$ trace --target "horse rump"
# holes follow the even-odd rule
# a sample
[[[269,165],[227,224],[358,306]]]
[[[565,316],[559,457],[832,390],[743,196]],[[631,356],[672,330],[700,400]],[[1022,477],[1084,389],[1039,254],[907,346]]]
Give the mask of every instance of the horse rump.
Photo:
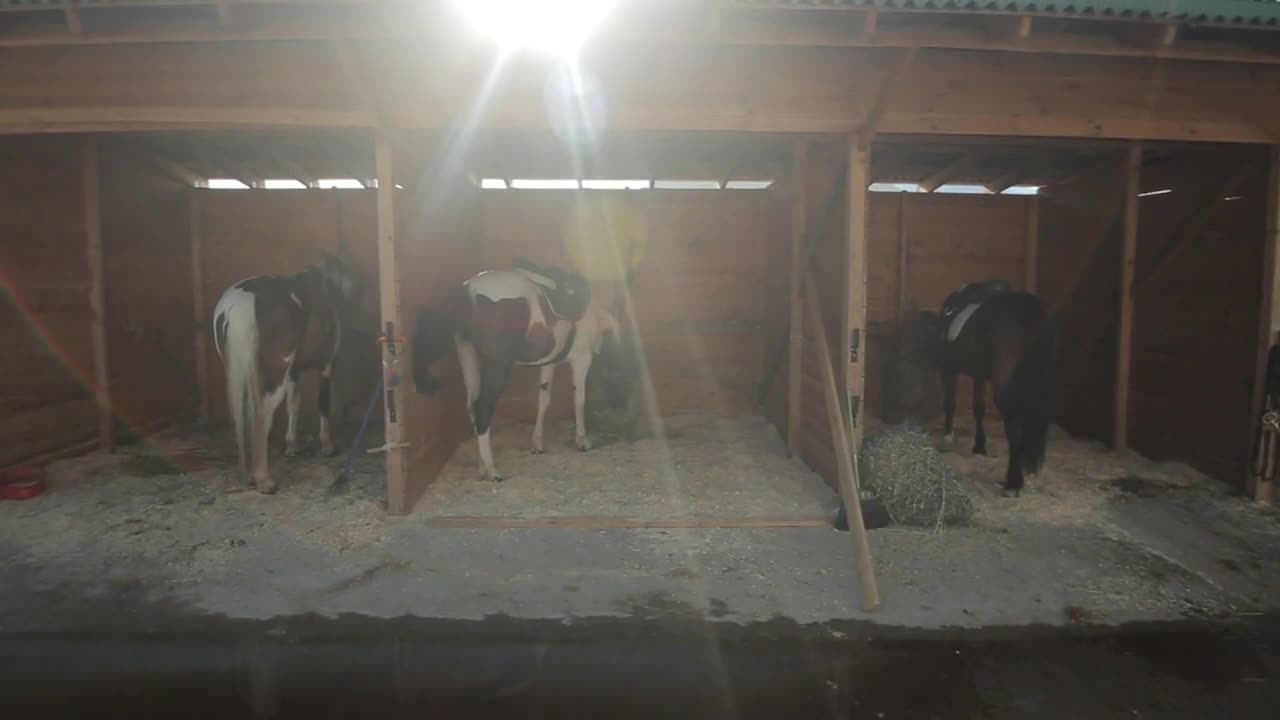
[[[1012,405],[1011,420],[1019,426],[1022,442],[1021,464],[1023,472],[1034,475],[1041,468],[1045,459],[1050,418],[1050,409],[1054,379],[1056,344],[1056,329],[1050,320],[1044,318],[1039,325],[1035,337],[1013,375],[1010,401]]]
[[[459,329],[461,314],[470,300],[464,287],[457,287],[448,296],[445,310],[428,307],[419,312],[412,340],[412,372],[417,392],[424,394],[433,394],[443,388],[443,383],[431,375],[431,369],[449,350]]]

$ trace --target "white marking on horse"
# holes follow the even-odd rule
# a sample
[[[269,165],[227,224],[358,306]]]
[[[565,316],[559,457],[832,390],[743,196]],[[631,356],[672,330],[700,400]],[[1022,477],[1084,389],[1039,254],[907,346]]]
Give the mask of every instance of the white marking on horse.
[[[947,341],[954,341],[960,335],[968,320],[972,315],[982,304],[976,303],[968,305],[957,313],[950,323],[947,334]]]

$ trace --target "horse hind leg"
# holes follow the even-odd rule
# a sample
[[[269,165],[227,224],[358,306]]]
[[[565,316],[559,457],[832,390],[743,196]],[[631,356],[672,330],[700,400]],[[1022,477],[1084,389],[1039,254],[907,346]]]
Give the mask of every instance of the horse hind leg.
[[[539,386],[537,414],[532,439],[532,454],[540,454],[545,453],[543,439],[545,413],[551,402],[551,388],[555,369],[555,365],[545,365],[540,368],[539,375]]]
[[[330,417],[332,405],[332,380],[331,375],[332,367],[322,370],[319,382],[317,405],[319,416],[319,435],[321,454],[325,456],[334,456],[336,452],[331,434],[330,423]]]
[[[592,361],[592,355],[588,354],[571,358],[571,363],[574,391],[575,421],[575,438],[578,449],[582,451],[588,451],[592,449],[592,444],[585,427],[585,403],[586,381]]]
[[[477,437],[480,458],[484,478],[500,483],[503,479],[496,469],[492,452],[491,439],[492,421],[498,399],[505,386],[509,369],[509,362],[494,361],[487,364],[480,374],[480,390],[473,407],[474,427]]]
[[[973,408],[976,427],[972,454],[984,456],[988,455],[987,440],[984,421],[985,417],[985,404],[986,386],[984,380],[976,377],[973,381]]]
[[[1021,426],[1012,418],[1006,414],[1004,423],[1009,445],[1009,455],[1005,481],[1002,488],[1002,494],[1006,497],[1018,497],[1024,486],[1024,476],[1022,467],[1023,439]]]
[[[955,438],[953,424],[957,375],[953,372],[942,372],[944,419],[944,439],[949,444],[954,443]]]
[[[301,393],[298,388],[297,379],[291,373],[284,378],[285,392],[285,400],[287,411],[286,448],[284,454],[286,458],[293,458],[298,455],[297,440],[297,424],[301,401]]]

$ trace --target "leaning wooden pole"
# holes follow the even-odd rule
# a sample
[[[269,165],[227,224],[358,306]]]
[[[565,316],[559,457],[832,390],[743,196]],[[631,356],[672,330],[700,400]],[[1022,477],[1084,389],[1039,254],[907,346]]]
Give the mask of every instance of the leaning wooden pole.
[[[855,463],[836,381],[811,263],[806,265],[804,285],[810,327],[823,385],[823,394],[838,472],[838,489],[847,514],[850,539],[853,547],[859,595],[862,608],[868,612],[877,610],[881,602],[874,570],[873,560],[861,510],[861,498]]]
[[[104,266],[100,188],[100,164],[97,142],[90,138],[82,142],[82,185],[87,261],[90,286],[89,299],[94,381],[94,390],[98,408],[97,417],[99,446],[109,453],[114,449],[112,401],[110,395],[105,314]]]
[[[411,510],[407,474],[407,464],[404,449],[404,408],[400,396],[398,378],[409,370],[398,365],[403,354],[399,339],[402,332],[399,275],[396,254],[396,230],[394,200],[394,181],[390,141],[384,129],[379,127],[375,132],[375,163],[377,179],[376,200],[377,245],[379,271],[378,280],[381,316],[386,466],[386,501],[389,514],[405,515]]]

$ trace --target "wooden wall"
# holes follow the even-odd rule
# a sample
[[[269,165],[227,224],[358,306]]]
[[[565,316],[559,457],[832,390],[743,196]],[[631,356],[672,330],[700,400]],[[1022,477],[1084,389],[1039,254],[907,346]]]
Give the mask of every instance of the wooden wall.
[[[696,412],[728,415],[757,412],[756,387],[763,373],[765,297],[761,290],[765,273],[780,273],[785,283],[786,268],[765,268],[764,257],[779,215],[787,210],[767,192],[691,191],[647,191],[633,195],[647,228],[648,252],[632,277],[631,294],[660,415]],[[515,256],[564,266],[565,223],[577,195],[563,192],[483,192],[482,255],[486,267],[509,267]],[[499,405],[499,415],[528,422],[536,416],[536,369],[517,370]],[[572,417],[571,386],[566,368],[555,377],[551,417]]]
[[[482,269],[479,251],[479,190],[469,185],[443,183],[397,193],[397,254],[400,272],[403,336],[412,339],[420,310],[426,307],[442,307],[448,290]],[[411,370],[413,345],[409,342],[402,362],[400,401],[404,404],[408,465],[409,507],[436,476],[462,440],[472,435],[466,410],[465,390],[452,347],[433,369],[433,375],[444,382],[444,389],[436,395],[419,394],[414,387]]]
[[[0,141],[0,348],[0,457],[0,467],[23,461],[35,461],[71,451],[92,449],[97,443],[97,404],[92,394],[93,374],[85,220],[80,142],[70,138],[13,138]]]
[[[1207,157],[1204,152],[1189,153],[1166,165],[1146,169],[1141,183],[1144,191],[1169,189],[1173,192],[1141,198],[1135,296],[1129,431],[1132,447],[1153,458],[1183,460],[1236,487],[1243,484],[1252,420],[1249,416],[1261,289],[1261,263],[1265,233],[1266,153],[1262,148],[1229,149]]]
[[[187,197],[181,184],[104,153],[101,206],[104,264],[106,338],[113,410],[122,429],[132,434],[158,428],[197,415],[199,399],[195,382],[193,333],[207,331],[193,319],[192,286]]]
[[[938,310],[948,295],[969,282],[995,278],[1007,279],[1014,288],[1024,288],[1030,199],[1025,196],[903,193],[870,193],[868,228],[868,307],[869,341],[866,393],[869,410],[882,410],[890,342],[902,312],[913,307],[923,310]],[[957,420],[971,424],[972,383],[962,376],[957,383]],[[988,403],[990,417],[998,417],[992,402]]]
[[[1115,381],[1115,357],[1123,225],[1123,161],[1118,153],[1114,164],[1105,164],[1068,185],[1048,188],[1041,197],[1038,266],[1039,291],[1057,325],[1059,336],[1054,420],[1073,435],[1107,441],[1111,440]]]

